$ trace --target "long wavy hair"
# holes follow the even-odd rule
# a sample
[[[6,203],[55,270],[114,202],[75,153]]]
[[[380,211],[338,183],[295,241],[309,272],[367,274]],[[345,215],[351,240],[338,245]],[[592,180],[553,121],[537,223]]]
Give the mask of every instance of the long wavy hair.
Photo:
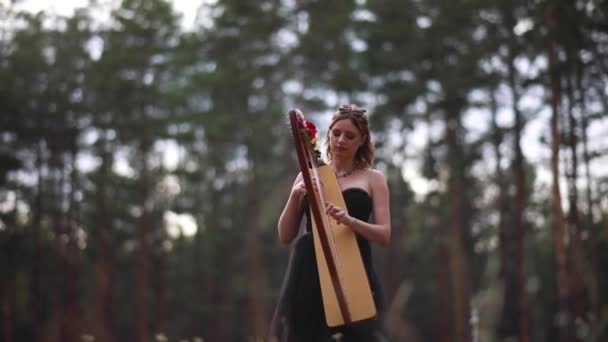
[[[374,147],[371,141],[368,118],[365,109],[364,109],[352,104],[339,106],[333,115],[326,135],[326,154],[329,162],[332,160],[332,156],[330,146],[330,132],[334,125],[339,121],[349,119],[365,138],[364,142],[359,148],[355,154],[354,159],[354,167],[358,169],[363,169],[372,167],[375,153]]]

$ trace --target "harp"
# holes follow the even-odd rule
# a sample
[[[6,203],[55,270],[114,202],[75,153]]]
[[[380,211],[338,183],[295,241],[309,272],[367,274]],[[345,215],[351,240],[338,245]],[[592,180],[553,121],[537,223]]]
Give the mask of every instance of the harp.
[[[376,317],[376,309],[365,268],[362,259],[354,232],[348,227],[339,223],[325,213],[325,200],[343,208],[347,208],[335,173],[332,167],[325,164],[313,150],[311,142],[312,138],[307,128],[308,123],[298,109],[289,110],[289,118],[299,164],[308,196],[311,212],[313,218],[312,223],[315,254],[317,263],[326,322],[329,327],[335,327]]]

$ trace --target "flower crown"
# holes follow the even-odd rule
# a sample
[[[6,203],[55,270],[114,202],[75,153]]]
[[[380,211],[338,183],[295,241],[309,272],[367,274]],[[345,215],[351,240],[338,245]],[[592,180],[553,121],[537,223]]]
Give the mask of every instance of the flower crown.
[[[317,135],[318,131],[315,125],[310,121],[304,120],[304,118],[302,123],[308,134],[310,139],[309,142],[312,149],[314,153],[316,158],[319,159],[321,156],[321,154],[318,142]]]
[[[309,145],[308,146],[313,152],[314,156],[317,161],[321,158],[321,154],[320,149],[318,143],[317,135],[318,131],[315,125],[311,121],[305,120],[303,114],[298,111],[298,115],[296,117],[297,122],[299,129],[303,130],[308,137],[308,141]]]
[[[339,114],[344,115],[348,115],[348,114],[356,116],[363,116],[367,112],[366,109],[357,106],[353,104],[346,104],[348,105],[343,105],[338,108],[338,110]]]

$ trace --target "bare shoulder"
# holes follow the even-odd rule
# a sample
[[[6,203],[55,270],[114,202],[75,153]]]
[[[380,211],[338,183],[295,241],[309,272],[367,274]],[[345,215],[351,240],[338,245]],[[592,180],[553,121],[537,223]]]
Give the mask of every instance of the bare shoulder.
[[[293,183],[294,185],[300,181],[302,181],[303,177],[301,172],[299,173],[298,174],[293,181]]]
[[[370,168],[365,171],[366,178],[369,188],[372,194],[384,192],[388,190],[387,183],[386,179],[384,175],[381,171],[374,169]]]
[[[372,169],[370,168],[366,170],[366,175],[370,184],[374,185],[380,183],[380,184],[385,183],[386,183],[386,179],[383,173],[376,169]]]

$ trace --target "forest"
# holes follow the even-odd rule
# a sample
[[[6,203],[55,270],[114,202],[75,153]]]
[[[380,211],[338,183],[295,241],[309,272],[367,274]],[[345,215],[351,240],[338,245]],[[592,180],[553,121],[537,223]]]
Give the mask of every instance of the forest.
[[[265,341],[291,251],[277,237],[277,222],[299,170],[287,119],[288,110],[298,108],[319,127],[322,138],[330,117],[340,104],[355,103],[368,111],[376,155],[373,167],[385,173],[390,191],[392,236],[389,246],[373,245],[374,259],[387,300],[386,329],[392,341],[480,342],[608,342],[608,271],[608,228],[608,0],[309,0],[201,0],[192,26],[183,26],[182,15],[170,0],[92,0],[69,15],[21,9],[18,1],[0,1],[0,342],[41,341],[189,341]]]

